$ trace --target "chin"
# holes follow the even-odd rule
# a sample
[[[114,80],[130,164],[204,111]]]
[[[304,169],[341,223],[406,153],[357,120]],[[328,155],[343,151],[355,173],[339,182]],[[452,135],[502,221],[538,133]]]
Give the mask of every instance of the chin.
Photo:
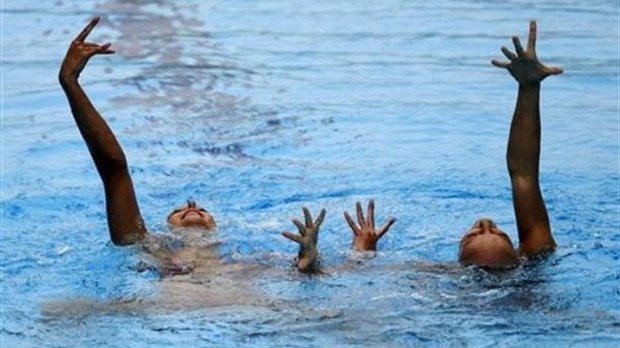
[[[184,221],[181,225],[181,227],[194,228],[198,228],[207,230],[211,230],[215,228],[215,224],[214,223],[210,221],[201,220],[199,221]]]
[[[202,217],[188,217],[181,220],[173,220],[168,222],[172,228],[195,228],[207,230],[212,230],[216,228],[216,225],[213,219],[209,217],[206,218]]]

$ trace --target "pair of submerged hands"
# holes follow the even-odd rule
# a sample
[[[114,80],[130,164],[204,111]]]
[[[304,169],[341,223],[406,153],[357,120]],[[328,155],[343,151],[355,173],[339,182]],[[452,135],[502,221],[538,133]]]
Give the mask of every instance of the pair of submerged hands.
[[[296,265],[299,271],[304,272],[311,272],[317,269],[319,257],[319,252],[317,246],[319,229],[324,220],[326,213],[325,209],[321,210],[316,220],[313,220],[311,213],[307,207],[302,207],[305,223],[293,218],[292,222],[298,227],[299,235],[286,231],[282,233],[283,236],[299,244],[300,248],[296,261]],[[391,217],[380,227],[375,226],[374,210],[375,206],[374,200],[371,199],[368,204],[366,218],[364,214],[360,201],[356,203],[357,224],[353,219],[348,212],[344,211],[344,217],[351,229],[354,235],[353,240],[353,249],[359,251],[375,251],[378,240],[386,233],[396,220],[395,218]]]

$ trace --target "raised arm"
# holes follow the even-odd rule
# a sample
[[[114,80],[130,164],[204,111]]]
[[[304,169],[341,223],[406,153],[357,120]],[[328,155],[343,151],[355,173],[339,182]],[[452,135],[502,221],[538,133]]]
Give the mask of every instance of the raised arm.
[[[516,54],[502,46],[502,51],[510,62],[500,62],[493,59],[492,64],[498,67],[507,69],[519,84],[517,101],[511,126],[507,149],[507,165],[511,180],[514,207],[520,244],[519,250],[522,256],[533,256],[547,250],[554,249],[556,245],[550,229],[549,219],[539,184],[539,166],[541,137],[540,114],[540,93],[541,83],[548,75],[562,74],[562,69],[557,67],[547,67],[538,60],[535,49],[537,30],[535,21],[530,21],[529,36],[526,51],[522,47],[520,41],[516,36],[512,38],[516,50]]]
[[[326,210],[322,209],[316,220],[313,220],[308,208],[304,207],[302,209],[304,214],[305,224],[303,224],[297,219],[293,219],[292,222],[298,227],[299,235],[286,231],[282,233],[284,237],[299,244],[299,249],[298,256],[296,260],[296,266],[300,272],[312,272],[317,270],[319,265],[319,253],[317,245],[319,229],[326,215]]]
[[[99,21],[99,17],[95,17],[90,22],[72,42],[62,63],[59,74],[59,81],[68,99],[73,116],[90,153],[104,185],[108,225],[111,238],[114,244],[121,245],[132,244],[139,240],[147,233],[140,213],[125,156],[116,138],[104,120],[95,108],[80,85],[78,79],[81,72],[92,57],[99,54],[113,54],[110,42],[102,45],[85,42],[86,38]]]

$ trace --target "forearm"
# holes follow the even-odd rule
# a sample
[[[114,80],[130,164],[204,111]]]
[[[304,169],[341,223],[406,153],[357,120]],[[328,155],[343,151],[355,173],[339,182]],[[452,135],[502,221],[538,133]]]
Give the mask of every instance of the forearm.
[[[88,97],[76,78],[66,77],[60,74],[60,83],[68,99],[74,119],[101,176],[109,176],[111,172],[117,169],[125,169],[127,166],[124,154],[116,138],[105,121],[98,112]]]
[[[146,227],[142,218],[137,201],[135,197],[135,193],[130,175],[127,170],[119,170],[109,175],[110,176],[104,182],[107,219],[111,240],[117,245],[128,245],[133,244],[144,237],[147,233]]]
[[[519,86],[517,101],[510,131],[507,150],[507,163],[509,172],[512,178],[517,176],[538,182],[539,169],[541,129],[540,122],[540,82],[535,83],[521,84]]]

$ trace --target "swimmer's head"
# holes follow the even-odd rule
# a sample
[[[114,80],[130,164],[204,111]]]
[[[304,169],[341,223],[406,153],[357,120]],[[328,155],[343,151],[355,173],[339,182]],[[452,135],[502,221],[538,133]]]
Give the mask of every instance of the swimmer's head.
[[[459,258],[459,262],[466,265],[476,265],[491,268],[505,268],[513,266],[517,264],[519,259],[518,255],[508,235],[499,229],[493,221],[485,218],[477,220],[472,227],[462,238],[460,243]]]
[[[209,212],[194,201],[188,200],[186,205],[175,209],[168,215],[167,222],[172,227],[187,227],[200,228],[210,230],[216,227],[215,221]]]

